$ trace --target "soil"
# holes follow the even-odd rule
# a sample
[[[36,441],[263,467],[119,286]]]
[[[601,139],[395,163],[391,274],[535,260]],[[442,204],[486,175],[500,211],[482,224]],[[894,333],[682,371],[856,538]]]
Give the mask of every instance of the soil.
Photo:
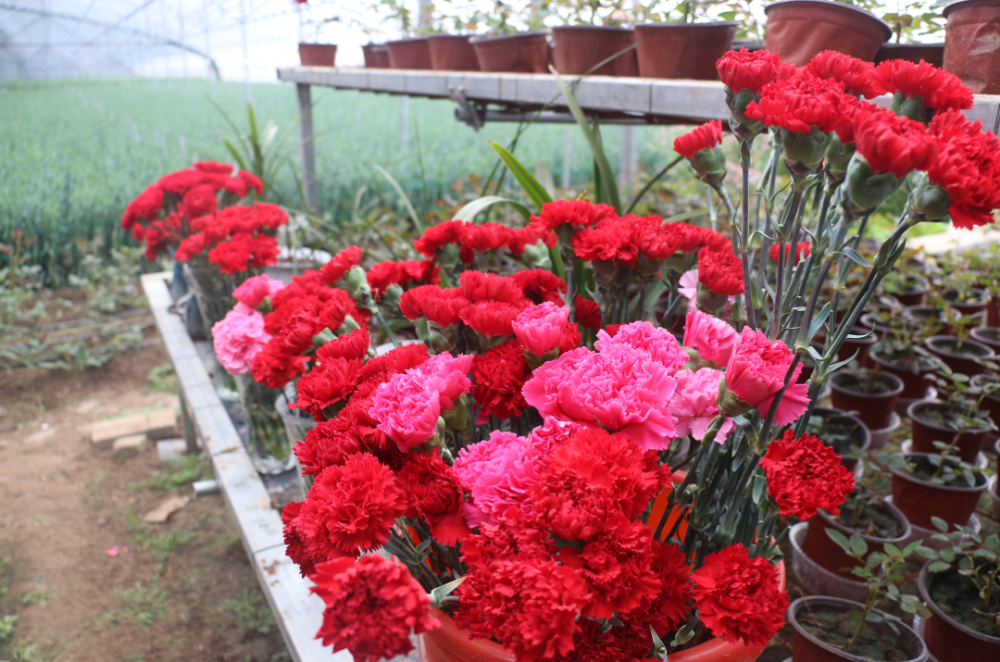
[[[59,662],[167,662],[234,661],[275,662],[289,658],[221,495],[195,498],[164,525],[144,524],[139,518],[172,492],[191,496],[190,481],[209,475],[208,460],[189,457],[176,465],[160,464],[154,445],[128,458],[114,460],[110,450],[97,450],[84,440],[80,427],[94,420],[176,406],[176,394],[145,390],[151,370],[168,362],[159,345],[115,356],[107,365],[82,372],[26,370],[5,371],[0,387],[0,626],[6,616],[18,616],[13,635],[0,641],[0,659],[41,662],[58,658]]]
[[[911,369],[915,364],[921,370],[927,370],[936,367],[936,363],[931,359],[924,357],[913,352],[908,352],[903,350],[897,351],[876,345],[870,350],[881,359],[887,363],[896,367],[904,369]]]
[[[960,426],[958,417],[952,415],[950,411],[937,407],[929,407],[919,411],[919,418],[922,423],[950,429],[957,432]],[[984,428],[968,427],[965,429],[970,432],[975,432]]]
[[[909,473],[916,478],[929,483],[933,483],[950,487],[967,488],[974,487],[981,484],[974,480],[972,485],[966,480],[958,462],[947,462],[945,466],[953,471],[942,472],[941,476],[934,477],[937,473],[937,468],[928,462],[921,462],[910,469]],[[978,470],[969,467],[974,476]]]
[[[863,380],[852,374],[842,380],[837,386],[856,393],[867,394],[883,394],[891,392],[893,388],[891,384],[887,383],[889,381],[881,378],[878,374],[872,373]]]
[[[879,502],[871,503],[865,502],[861,511],[857,525],[852,525],[853,518],[856,505],[856,500],[845,503],[840,509],[840,515],[835,517],[836,521],[858,533],[873,537],[885,539],[894,539],[903,534],[903,526],[890,512],[883,508],[879,507]]]
[[[989,608],[984,610],[983,600],[979,596],[975,585],[970,579],[955,572],[948,572],[932,577],[929,593],[935,604],[940,610],[961,624],[980,633],[994,637],[1000,637],[1000,622],[996,615],[1000,610],[1000,596],[995,595]]]
[[[818,611],[803,613],[798,616],[799,624],[811,635],[822,642],[845,651],[857,625],[852,625],[851,612]],[[909,655],[897,647],[896,640],[879,632],[870,624],[866,624],[862,629],[850,652],[854,655],[864,657],[877,662],[895,662],[910,659]],[[859,618],[860,612],[852,612]]]
[[[945,354],[971,358],[983,358],[985,355],[981,349],[974,345],[965,345],[961,340],[957,340],[953,343],[944,342],[936,343],[934,349]]]

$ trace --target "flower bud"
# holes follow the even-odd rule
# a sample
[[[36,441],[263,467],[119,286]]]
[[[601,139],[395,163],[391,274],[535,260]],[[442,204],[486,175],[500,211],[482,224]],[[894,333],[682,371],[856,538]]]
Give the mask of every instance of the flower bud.
[[[830,140],[830,134],[825,133],[815,126],[812,126],[810,133],[798,133],[781,128],[782,146],[786,164],[793,176],[799,181],[806,176],[816,172],[823,160]]]
[[[843,183],[850,160],[856,150],[856,146],[853,142],[846,144],[842,143],[836,134],[832,134],[831,139],[826,151],[824,162],[824,170],[827,183],[831,186]]]
[[[709,149],[703,149],[695,152],[694,157],[689,160],[700,179],[714,188],[720,186],[727,174],[725,154],[720,146]]]
[[[908,98],[901,92],[897,91],[894,95],[890,109],[897,114],[919,122],[928,123],[931,118],[931,113],[924,104],[923,97],[919,96]]]
[[[731,112],[730,127],[734,134],[742,141],[751,140],[763,131],[766,127],[764,122],[751,119],[745,115],[747,105],[754,101],[759,101],[760,96],[748,88],[735,93],[726,86],[725,91],[725,101]]]
[[[860,152],[856,152],[851,158],[846,171],[845,190],[843,205],[845,214],[852,216],[862,215],[873,211],[890,195],[898,188],[901,182],[892,172],[877,174],[873,173],[869,163]]]
[[[398,310],[400,299],[403,293],[402,287],[395,283],[388,286],[380,301],[381,304],[390,310]]]
[[[530,268],[536,268],[551,271],[552,266],[548,248],[540,241],[535,244],[529,244],[525,246],[521,261]]]
[[[697,305],[700,310],[714,312],[724,307],[728,301],[728,296],[724,294],[718,294],[706,288],[703,284],[699,282],[697,288]]]
[[[377,307],[372,296],[372,292],[367,280],[367,276],[365,272],[359,265],[355,265],[343,276],[341,281],[345,289],[354,300],[360,305],[373,312],[377,312]]]
[[[463,394],[459,398],[455,400],[451,408],[447,411],[442,413],[440,420],[443,420],[447,428],[455,430],[464,430],[468,422],[469,414],[467,396]]]
[[[559,354],[559,347],[555,347],[540,356],[525,348],[522,348],[526,361],[530,369],[534,370],[543,364],[558,358]]]
[[[930,182],[927,174],[921,172],[916,175],[913,181],[914,187],[910,194],[908,201],[910,212],[917,221],[943,221],[948,219],[951,200],[949,194],[945,189]]]
[[[720,412],[732,417],[739,416],[748,412],[755,406],[742,401],[727,388],[725,381],[725,376],[719,382],[719,387],[716,404]]]

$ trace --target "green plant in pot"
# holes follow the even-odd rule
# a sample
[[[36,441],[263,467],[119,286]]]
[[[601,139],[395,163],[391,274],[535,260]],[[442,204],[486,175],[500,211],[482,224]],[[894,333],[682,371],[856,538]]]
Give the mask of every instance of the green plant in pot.
[[[904,306],[921,305],[930,289],[930,281],[922,275],[918,274],[907,268],[892,272],[886,276],[882,286],[882,291],[894,297]]]
[[[904,577],[908,561],[920,547],[920,541],[915,541],[903,548],[890,543],[882,551],[870,551],[865,539],[858,535],[847,536],[837,530],[827,529],[830,539],[844,554],[855,561],[851,573],[866,584],[867,594],[864,604],[821,596],[802,597],[789,607],[788,617],[794,629],[793,662],[824,662],[828,660],[924,660],[925,648],[919,637],[897,616],[876,608],[884,599],[895,603],[903,613],[925,617],[931,615],[916,596],[905,593],[898,587]]]
[[[872,363],[882,372],[893,374],[903,382],[903,390],[898,397],[901,403],[907,403],[926,397],[930,385],[928,379],[931,372],[937,367],[938,363],[923,346],[923,340],[939,327],[934,319],[918,323],[904,319],[894,319],[890,325],[890,331],[870,348],[868,354]]]
[[[925,537],[931,535],[933,518],[940,518],[952,525],[964,525],[968,523],[987,484],[987,479],[982,471],[949,453],[954,450],[952,446],[937,441],[936,446],[940,453],[896,453],[884,457],[892,472],[893,504],[904,513],[913,526],[928,532]]]
[[[968,376],[953,371],[946,365],[942,365],[934,378],[940,400],[921,400],[910,405],[908,413],[913,423],[912,451],[919,453],[934,453],[938,451],[935,442],[943,442],[965,462],[973,464],[989,433],[997,429],[987,410],[980,409],[983,399],[996,391],[996,384],[973,385]]]
[[[949,524],[937,518],[934,523],[939,532],[933,537],[949,546],[938,551],[922,548],[917,552],[929,560],[920,573],[918,584],[921,596],[932,614],[925,622],[924,639],[930,652],[941,662],[957,662],[961,660],[1000,660],[1000,541],[996,533],[982,534],[969,527],[960,526],[949,532]]]
[[[869,429],[860,418],[836,409],[815,408],[809,419],[806,432],[817,437],[841,455],[843,464],[850,470],[854,470],[857,460],[849,455],[854,451],[863,453],[867,450],[870,443],[870,436]]]
[[[635,25],[635,34],[639,73],[641,77],[676,79],[718,80],[715,62],[731,48],[741,24],[736,17],[752,19],[748,2],[725,2],[718,0],[683,0],[668,2],[653,1],[638,12],[641,22]],[[727,8],[728,12],[722,12],[723,21],[716,20],[719,8]]]
[[[870,370],[840,370],[831,377],[832,400],[835,407],[842,410],[856,412],[859,419],[871,430],[882,430],[890,425],[897,401],[903,390],[903,381],[891,373],[882,371],[880,367]]]

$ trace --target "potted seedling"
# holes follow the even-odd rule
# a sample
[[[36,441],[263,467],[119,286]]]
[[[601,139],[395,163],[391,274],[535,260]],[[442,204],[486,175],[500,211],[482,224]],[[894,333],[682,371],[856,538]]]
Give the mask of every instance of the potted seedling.
[[[469,41],[474,50],[480,70],[490,72],[529,73],[548,73],[548,67],[551,61],[548,32],[539,20],[529,20],[530,30],[518,32],[510,22],[511,16],[510,5],[497,1],[493,6],[492,11],[475,16],[489,29],[487,34],[471,37]]]
[[[903,383],[896,375],[876,369],[872,370],[841,370],[831,376],[830,383],[832,391],[831,397],[834,407],[841,410],[857,412],[858,417],[870,430],[882,430],[890,425],[895,410],[896,402],[903,390]]]
[[[954,448],[938,441],[936,445],[941,454],[916,453],[894,454],[887,457],[892,475],[893,504],[901,510],[913,526],[929,531],[933,529],[932,518],[936,517],[954,525],[968,524],[988,480],[979,468],[962,462],[959,458],[949,454]]]
[[[634,29],[621,26],[625,16],[625,0],[612,0],[607,4],[585,0],[564,0],[560,3],[569,24],[552,28],[554,68],[562,75],[580,75],[584,74],[633,77],[638,76],[638,66],[635,49],[631,47],[635,40]]]
[[[980,408],[986,410],[990,419],[996,424],[1000,419],[1000,382],[1000,377],[995,373],[987,373],[974,376],[971,380],[972,387],[985,389],[984,396],[980,403]],[[997,433],[995,431],[987,435],[985,445],[989,445],[995,442],[997,438]]]
[[[928,332],[937,326],[935,322],[916,323],[906,320],[895,320],[890,327],[890,332],[871,347],[868,354],[871,361],[881,372],[896,375],[903,383],[903,390],[899,396],[897,411],[906,412],[906,408],[913,402],[928,396],[929,380],[938,363],[923,347],[923,340]]]
[[[932,614],[925,620],[923,636],[929,651],[941,662],[983,661],[1000,659],[1000,541],[996,533],[983,535],[969,527],[959,526],[949,533],[949,527],[943,520],[935,519],[934,525],[940,532],[934,538],[951,545],[938,551],[922,548],[917,552],[929,560],[919,575],[918,585],[921,597]]]
[[[947,21],[944,54],[944,69],[958,76],[975,94],[1000,94],[1000,51],[993,42],[983,40],[985,35],[996,35],[995,27],[1000,18],[1000,5],[990,0],[961,0],[947,5],[942,12]]]
[[[639,75],[645,78],[690,79],[701,80],[719,80],[715,64],[720,57],[732,47],[738,25],[735,21],[722,22],[711,20],[707,13],[708,3],[695,0],[679,0],[662,7],[666,3],[653,2],[643,17],[648,21],[635,26]]]
[[[958,312],[944,305],[932,305],[929,301],[926,305],[908,306],[903,309],[903,319],[922,326],[925,337],[936,334],[949,335],[953,332],[953,323],[959,316]]]
[[[896,2],[897,11],[882,15],[883,20],[891,25],[894,36],[892,41],[882,45],[876,55],[875,62],[898,59],[917,63],[924,61],[939,68],[943,67],[944,49],[944,42],[928,42],[924,38],[930,36],[939,36],[944,28],[943,19],[935,10],[940,3],[935,3],[931,0],[912,0],[907,4]]]
[[[942,442],[954,448],[963,462],[974,463],[989,433],[997,429],[987,410],[980,410],[981,401],[989,394],[994,392],[994,385],[979,386],[972,385],[968,376],[954,372],[946,365],[942,365],[934,379],[940,400],[921,400],[909,405],[908,414],[912,420],[912,451],[919,453],[937,453],[935,442]]]
[[[882,44],[893,35],[889,25],[868,11],[844,2],[825,0],[779,0],[768,5],[765,9],[767,16],[766,48],[773,53],[778,53],[784,61],[802,66],[818,53],[825,50],[834,50],[871,62]]]
[[[301,66],[320,66],[331,67],[335,66],[335,59],[338,45],[320,43],[320,33],[325,26],[331,23],[340,21],[339,17],[325,17],[317,19],[312,17],[311,9],[308,5],[308,0],[295,0],[295,4],[299,23],[299,42],[298,47]],[[304,28],[308,23],[315,27],[315,35],[313,42],[306,42],[304,36]],[[307,18],[303,16],[303,11],[311,13]]]
[[[836,409],[816,407],[810,417],[807,426],[808,433],[817,437],[841,456],[841,460],[845,467],[853,471],[858,461],[850,456],[852,451],[863,453],[867,451],[870,444],[870,436],[868,427],[857,417]]]
[[[974,340],[957,336],[935,335],[925,339],[925,345],[930,353],[939,359],[953,371],[971,376],[985,372],[988,368],[989,362],[995,356],[992,350],[987,346]]]
[[[922,305],[926,296],[930,289],[930,282],[926,277],[900,270],[892,272],[886,276],[881,286],[884,293],[891,295],[903,306]]]
[[[916,541],[901,549],[893,544],[886,544],[884,550],[871,550],[861,535],[847,536],[835,529],[827,529],[830,539],[845,556],[853,560],[852,574],[864,583],[867,590],[863,603],[823,596],[809,596],[797,599],[789,606],[788,619],[793,628],[793,662],[818,662],[878,660],[900,660],[920,662],[926,659],[926,647],[918,635],[897,616],[876,608],[881,601],[889,600],[905,613],[925,617],[930,615],[917,596],[904,593],[898,588],[909,559],[919,548],[920,542]]]

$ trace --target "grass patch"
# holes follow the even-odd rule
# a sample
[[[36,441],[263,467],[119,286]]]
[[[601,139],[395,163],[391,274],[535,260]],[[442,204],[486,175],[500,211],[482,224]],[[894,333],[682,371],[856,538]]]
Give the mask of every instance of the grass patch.
[[[170,491],[177,491],[181,488],[197,481],[210,479],[212,475],[211,466],[208,458],[200,455],[184,455],[174,460],[171,460],[163,464],[161,469],[151,478],[136,484],[136,486],[148,489],[156,489]]]
[[[7,644],[13,639],[16,629],[17,622],[19,621],[19,616],[14,614],[11,614],[0,617],[0,645]]]
[[[32,637],[28,637],[15,643],[6,654],[9,657],[5,657],[1,662],[48,662],[53,659],[53,655],[47,651],[44,645],[35,641]]]
[[[258,588],[244,587],[237,598],[224,601],[220,606],[220,610],[232,613],[238,627],[255,631],[261,635],[265,636],[275,631],[277,627],[272,612],[263,599]]]
[[[159,577],[154,577],[147,586],[138,581],[134,588],[118,593],[116,598],[125,605],[122,609],[109,611],[102,616],[104,621],[113,625],[125,624],[152,625],[157,619],[165,617],[167,612],[165,602],[170,595],[159,587]]]
[[[176,377],[171,364],[167,363],[162,365],[156,366],[149,371],[144,388],[144,393],[163,392],[172,394],[177,392]]]
[[[55,597],[57,590],[55,587],[48,587],[41,585],[35,589],[25,592],[21,598],[21,604],[26,607],[36,605],[40,607],[44,607],[48,601]]]
[[[168,554],[185,545],[198,537],[199,532],[183,530],[168,531],[158,531],[156,526],[140,521],[132,508],[126,508],[124,512],[125,521],[129,531],[128,542],[142,549],[155,552],[163,562]]]

